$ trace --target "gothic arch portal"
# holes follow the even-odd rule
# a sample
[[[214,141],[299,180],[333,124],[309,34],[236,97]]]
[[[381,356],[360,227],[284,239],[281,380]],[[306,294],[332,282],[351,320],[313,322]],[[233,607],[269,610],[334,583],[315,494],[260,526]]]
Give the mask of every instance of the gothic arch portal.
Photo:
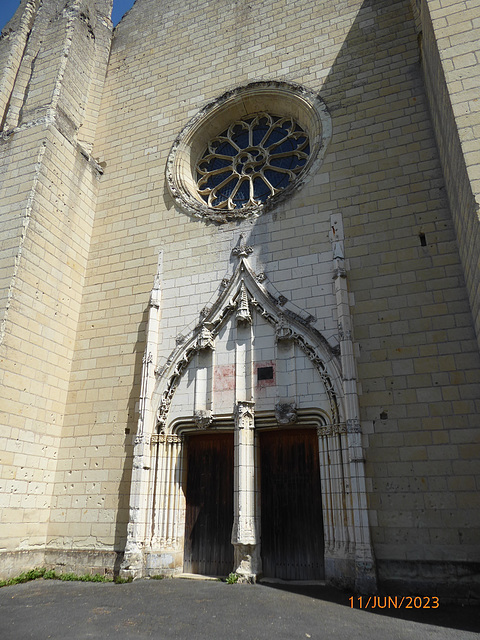
[[[262,449],[288,436],[291,442],[304,440],[303,448],[315,449],[317,460],[312,467],[318,486],[318,495],[308,498],[317,502],[320,517],[321,535],[321,550],[312,554],[324,556],[314,561],[320,567],[314,577],[347,584],[354,583],[359,564],[358,479],[352,453],[358,447],[359,429],[356,422],[349,419],[340,355],[323,336],[298,315],[280,310],[278,300],[266,289],[264,275],[255,275],[248,262],[249,252],[242,239],[237,251],[238,264],[231,277],[223,280],[216,301],[161,368],[155,368],[159,324],[160,290],[157,282],[151,297],[147,349],[145,353],[139,427],[135,445],[129,529],[123,571],[127,575],[180,573],[185,570],[212,573],[238,573],[243,581],[254,581],[262,575],[261,512],[266,490],[260,483]],[[233,509],[230,525],[222,515],[215,531],[231,529],[229,541],[224,532],[222,544],[204,539],[198,547],[227,558],[225,562],[203,562],[200,551],[192,552],[192,519],[198,518],[199,509],[192,510],[192,482],[193,466],[199,464],[192,452],[200,447],[202,439],[214,467],[219,467],[231,454]],[[229,545],[233,545],[232,563],[227,569]],[[221,433],[226,450],[221,454],[219,447]],[[277,437],[261,437],[266,431],[276,432]],[[224,485],[229,471],[226,475],[215,482]],[[209,496],[214,490],[213,484],[204,494]],[[302,502],[301,494],[292,502]],[[314,446],[310,434],[315,433]]]

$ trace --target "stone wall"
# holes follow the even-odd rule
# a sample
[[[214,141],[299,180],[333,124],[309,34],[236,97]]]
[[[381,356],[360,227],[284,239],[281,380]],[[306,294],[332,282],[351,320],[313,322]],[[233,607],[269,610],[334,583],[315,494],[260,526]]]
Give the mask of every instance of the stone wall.
[[[456,230],[477,336],[480,340],[480,269],[478,257],[480,250],[480,158],[477,141],[480,128],[480,109],[478,97],[480,85],[478,67],[480,56],[478,46],[480,35],[479,6],[477,1],[469,2],[424,2],[421,6],[422,54],[426,86],[449,199]]]
[[[2,516],[1,549],[9,552],[3,562],[5,573],[11,574],[30,566],[26,550],[44,551],[59,446],[95,205],[96,188],[101,169],[78,142],[78,133],[88,112],[93,112],[100,93],[91,89],[92,79],[88,72],[88,56],[94,62],[103,57],[105,67],[110,35],[107,17],[94,16],[96,40],[92,50],[92,37],[81,17],[79,6],[46,3],[39,9],[14,79],[15,83],[6,102],[0,141],[2,268],[3,281],[1,341],[2,365],[1,405],[2,409],[1,484]],[[6,30],[15,43],[15,28],[21,29],[34,4],[22,5]],[[79,65],[83,47],[84,63]]]

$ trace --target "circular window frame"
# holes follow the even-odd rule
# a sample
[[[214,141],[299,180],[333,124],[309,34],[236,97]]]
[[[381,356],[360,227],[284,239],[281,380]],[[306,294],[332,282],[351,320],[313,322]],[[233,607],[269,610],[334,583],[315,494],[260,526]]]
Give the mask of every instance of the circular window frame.
[[[292,83],[270,81],[272,82],[255,82],[226,93],[213,102],[207,105],[192,118],[173,143],[167,160],[166,173],[167,184],[174,200],[183,210],[191,215],[221,223],[258,216],[278,205],[303,186],[320,167],[332,135],[331,119],[326,106],[320,96],[301,86]],[[310,155],[305,165],[294,180],[285,188],[262,203],[229,210],[221,210],[209,207],[198,193],[196,168],[205,151],[209,142],[228,128],[231,123],[260,112],[264,112],[274,116],[291,118],[301,126],[308,134],[310,146]]]

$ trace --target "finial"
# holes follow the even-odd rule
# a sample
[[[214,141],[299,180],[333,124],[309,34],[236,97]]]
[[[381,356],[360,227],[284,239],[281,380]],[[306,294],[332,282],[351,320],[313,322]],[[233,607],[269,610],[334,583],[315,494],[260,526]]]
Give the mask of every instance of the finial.
[[[237,306],[237,310],[236,314],[237,324],[252,324],[252,318],[250,313],[247,290],[244,283],[242,279],[240,293],[238,299]]]
[[[248,257],[253,251],[253,247],[246,245],[245,238],[245,234],[241,232],[238,246],[234,247],[231,254],[239,258],[244,257]]]

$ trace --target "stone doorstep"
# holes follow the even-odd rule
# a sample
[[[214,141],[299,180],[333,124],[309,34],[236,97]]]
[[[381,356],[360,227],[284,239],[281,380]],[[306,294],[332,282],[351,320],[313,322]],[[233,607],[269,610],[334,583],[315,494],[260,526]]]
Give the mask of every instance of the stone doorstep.
[[[171,578],[180,579],[198,580],[211,581],[219,581],[224,577],[218,576],[208,576],[199,574],[185,573],[179,573],[177,574],[172,574]]]
[[[276,584],[298,586],[327,586],[326,580],[284,580],[279,578],[263,577],[258,580],[258,584]],[[174,574],[170,577],[177,579],[201,580],[208,581],[218,581],[226,578],[223,576],[208,576],[200,574],[184,573],[177,574]]]

